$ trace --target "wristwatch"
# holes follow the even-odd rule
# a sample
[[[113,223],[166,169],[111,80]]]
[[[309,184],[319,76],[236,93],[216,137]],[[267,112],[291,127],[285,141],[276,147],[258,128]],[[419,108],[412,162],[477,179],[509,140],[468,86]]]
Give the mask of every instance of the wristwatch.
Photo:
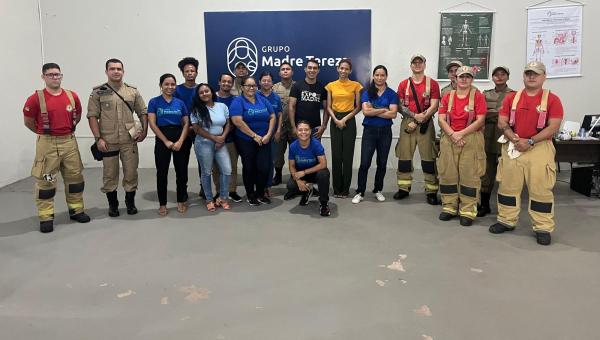
[[[533,146],[535,143],[535,141],[531,138],[530,137],[527,141],[527,143],[531,146]]]

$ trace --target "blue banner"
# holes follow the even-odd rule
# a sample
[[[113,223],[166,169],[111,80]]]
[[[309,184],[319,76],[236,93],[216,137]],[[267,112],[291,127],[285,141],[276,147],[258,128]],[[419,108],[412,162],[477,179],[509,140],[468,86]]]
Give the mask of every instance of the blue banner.
[[[351,58],[353,66],[352,78],[364,85],[370,79],[371,65],[371,10],[320,10],[318,11],[266,11],[244,12],[208,12],[204,14],[207,67],[207,78],[210,84],[216,86],[220,73],[233,73],[235,65],[242,60],[247,65],[250,74],[258,77],[264,70],[273,73],[275,83],[279,81],[278,73],[280,64],[285,61],[292,63],[295,81],[303,79],[305,75],[304,68],[308,59],[316,58],[321,65],[318,80],[325,85],[329,82],[338,79],[336,64],[343,58]]]

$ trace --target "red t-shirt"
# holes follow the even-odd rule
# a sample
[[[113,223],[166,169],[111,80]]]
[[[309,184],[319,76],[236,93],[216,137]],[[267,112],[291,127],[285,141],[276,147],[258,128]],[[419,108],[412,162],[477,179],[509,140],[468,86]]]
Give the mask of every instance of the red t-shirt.
[[[450,125],[453,131],[460,131],[466,128],[467,126],[469,116],[468,111],[464,110],[468,107],[470,92],[463,98],[459,98],[455,92],[453,106],[450,112],[447,111],[450,98],[450,91],[444,95],[441,101],[439,112],[441,114],[450,114]],[[487,111],[487,106],[485,96],[480,91],[476,90],[474,100],[474,111],[476,116],[485,115]],[[474,121],[477,117],[473,117]]]
[[[537,125],[539,114],[536,107],[541,104],[541,100],[543,92],[541,89],[538,94],[529,97],[524,90],[522,93],[516,108],[514,132],[521,138],[530,138],[538,133],[537,129]],[[559,97],[550,92],[548,99],[547,114],[547,119],[562,119],[564,115],[563,107]],[[510,113],[512,105],[516,92],[507,94],[499,111],[499,115],[510,118]]]
[[[408,85],[409,97],[409,103],[408,107],[410,111],[417,113],[425,112],[424,103],[425,99],[422,94],[426,91],[426,77],[424,77],[422,81],[418,84],[413,81],[414,86],[416,91],[419,98],[419,103],[421,108],[421,112],[417,112],[419,111],[417,108],[408,79],[401,81],[398,87],[397,93],[400,100],[404,102],[406,93],[406,89]],[[434,80],[430,78],[430,99],[440,99],[440,91],[439,84]]]
[[[76,93],[71,90],[75,103],[75,108],[72,108],[68,97],[64,89],[60,95],[54,96],[45,89],[43,91],[50,124],[51,135],[58,136],[68,135],[72,133],[72,110],[74,110],[79,118],[81,116],[82,110],[80,101]],[[34,118],[36,122],[37,134],[44,134],[43,125],[41,114],[39,99],[37,93],[33,93],[27,100],[23,108],[23,114],[27,117]]]

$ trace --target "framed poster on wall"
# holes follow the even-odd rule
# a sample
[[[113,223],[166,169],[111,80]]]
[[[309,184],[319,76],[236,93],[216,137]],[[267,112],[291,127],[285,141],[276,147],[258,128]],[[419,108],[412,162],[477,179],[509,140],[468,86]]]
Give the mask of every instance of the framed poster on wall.
[[[447,79],[448,75],[445,67],[451,60],[460,60],[463,64],[473,67],[475,81],[489,78],[490,52],[492,42],[493,12],[453,12],[441,12],[441,16],[439,42],[438,79]]]
[[[541,61],[546,65],[548,78],[581,76],[582,21],[583,4],[578,4],[570,5],[531,7],[527,8],[527,62],[534,61]]]

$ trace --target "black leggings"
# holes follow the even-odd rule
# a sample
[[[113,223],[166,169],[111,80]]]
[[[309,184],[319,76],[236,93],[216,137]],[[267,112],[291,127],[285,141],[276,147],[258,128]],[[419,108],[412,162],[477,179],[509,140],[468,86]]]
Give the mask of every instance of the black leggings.
[[[242,170],[242,174],[244,185],[248,198],[263,198],[269,173],[269,169],[272,163],[271,154],[271,147],[270,143],[264,144],[260,146],[253,140],[242,139],[236,135],[234,137],[234,142],[241,159],[243,168]]]
[[[177,202],[186,202],[188,198],[187,193],[188,171],[188,166],[191,146],[192,144],[190,139],[186,138],[179,151],[175,151],[168,149],[160,139],[156,138],[154,152],[155,157],[157,192],[160,206],[166,205],[167,201],[167,195],[168,175],[171,158],[171,153],[173,156],[173,162],[176,175],[177,197]],[[159,127],[161,131],[169,141],[176,142],[182,134],[182,126],[171,125]]]

